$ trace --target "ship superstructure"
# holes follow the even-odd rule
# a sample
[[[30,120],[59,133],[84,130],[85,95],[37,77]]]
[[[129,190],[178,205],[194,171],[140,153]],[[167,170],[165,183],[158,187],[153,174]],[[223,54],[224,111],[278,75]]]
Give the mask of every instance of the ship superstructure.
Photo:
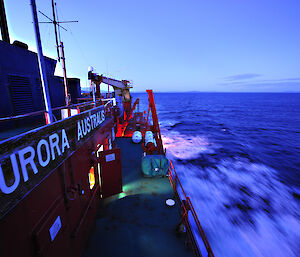
[[[133,104],[130,90],[132,86],[128,80],[117,80],[100,75],[89,69],[88,76],[93,89],[91,97],[83,97],[80,93],[79,79],[68,79],[68,91],[71,95],[72,103],[66,103],[65,84],[64,79],[54,76],[55,61],[49,58],[41,57],[45,60],[54,122],[49,122],[43,99],[36,54],[27,50],[25,45],[20,43],[10,44],[5,35],[0,43],[1,65],[0,81],[3,94],[0,107],[1,116],[0,120],[1,132],[0,153],[0,242],[1,256],[90,256],[190,256],[194,254],[198,256],[214,256],[190,200],[186,195],[172,163],[166,159],[152,90],[147,90],[149,98],[149,109],[140,112],[138,98]],[[115,91],[102,94],[100,90],[101,82],[111,86]],[[139,141],[132,142],[134,132],[141,136]],[[6,31],[5,26],[1,25],[1,31]]]

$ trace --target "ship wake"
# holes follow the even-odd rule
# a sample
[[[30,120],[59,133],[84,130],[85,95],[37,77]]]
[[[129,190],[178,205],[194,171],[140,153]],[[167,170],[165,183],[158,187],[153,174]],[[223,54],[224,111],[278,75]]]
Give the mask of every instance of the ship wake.
[[[300,205],[298,189],[286,185],[280,182],[276,170],[252,159],[244,153],[225,154],[222,146],[211,143],[207,138],[198,136],[187,136],[168,131],[163,137],[164,145],[167,149],[167,155],[174,163],[186,192],[190,197],[213,250],[216,256],[296,256],[300,251],[300,226],[299,222],[300,214],[299,209]]]

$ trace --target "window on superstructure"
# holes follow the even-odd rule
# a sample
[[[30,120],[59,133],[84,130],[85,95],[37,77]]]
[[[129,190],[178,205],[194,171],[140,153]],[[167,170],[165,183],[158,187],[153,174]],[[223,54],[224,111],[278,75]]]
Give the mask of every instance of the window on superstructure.
[[[95,171],[93,165],[90,169],[88,174],[89,184],[90,189],[94,189],[93,188],[95,185]]]

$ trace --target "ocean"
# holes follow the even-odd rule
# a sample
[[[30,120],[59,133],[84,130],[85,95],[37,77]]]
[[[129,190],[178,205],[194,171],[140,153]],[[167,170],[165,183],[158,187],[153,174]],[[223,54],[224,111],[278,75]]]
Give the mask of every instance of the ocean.
[[[300,256],[300,94],[294,93],[155,93],[154,96],[164,145],[167,150],[167,155],[172,161],[179,175],[186,193],[190,197],[216,257],[221,256],[229,257],[236,256]],[[133,99],[139,97],[141,101],[140,110],[147,110],[147,94],[135,93]]]

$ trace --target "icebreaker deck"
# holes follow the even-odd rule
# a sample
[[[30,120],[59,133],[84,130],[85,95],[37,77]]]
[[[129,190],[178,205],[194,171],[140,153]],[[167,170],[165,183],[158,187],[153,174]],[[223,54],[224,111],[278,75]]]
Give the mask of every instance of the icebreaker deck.
[[[165,200],[169,198],[174,198],[174,193],[168,178],[142,178],[141,167],[142,149],[141,145],[133,144],[129,138],[117,138],[117,146],[121,148],[123,187],[123,193],[106,199],[101,203],[96,219],[95,226],[83,256],[85,257],[102,256],[186,256],[193,256],[193,251],[186,247],[184,242],[186,238],[184,234],[180,235],[176,234],[176,227],[180,219],[179,209],[177,204],[173,207],[167,207]]]
[[[63,67],[63,77],[55,76],[56,60],[43,56],[42,51],[35,0],[30,0],[37,45],[38,53],[30,52],[26,44],[18,41],[10,43],[3,0],[0,0],[0,27],[4,35],[0,41],[0,82],[1,89],[0,100],[0,241],[1,257],[21,256],[28,257],[36,256],[43,257],[64,256],[68,257],[93,256],[193,256],[214,256],[191,201],[185,193],[177,173],[171,161],[166,159],[152,89],[146,90],[149,99],[148,109],[140,111],[138,98],[133,104],[130,91],[134,84],[128,79],[118,80],[106,77],[89,66],[87,75],[91,88],[91,92],[81,93],[80,80],[76,78],[67,78],[66,74],[63,42],[57,43],[58,57]],[[56,3],[52,0],[53,22],[55,29],[58,24]],[[168,207],[165,202],[170,197],[178,202],[172,207]],[[145,179],[142,175],[141,166],[144,151],[146,155],[143,164],[143,171],[146,176],[157,176]],[[130,139],[134,133],[139,135],[136,142],[141,144],[133,144]],[[158,177],[168,172],[169,178]],[[107,84],[107,94],[103,88],[103,84]],[[197,237],[201,237],[202,245],[198,243]],[[177,230],[186,231],[178,234]]]

